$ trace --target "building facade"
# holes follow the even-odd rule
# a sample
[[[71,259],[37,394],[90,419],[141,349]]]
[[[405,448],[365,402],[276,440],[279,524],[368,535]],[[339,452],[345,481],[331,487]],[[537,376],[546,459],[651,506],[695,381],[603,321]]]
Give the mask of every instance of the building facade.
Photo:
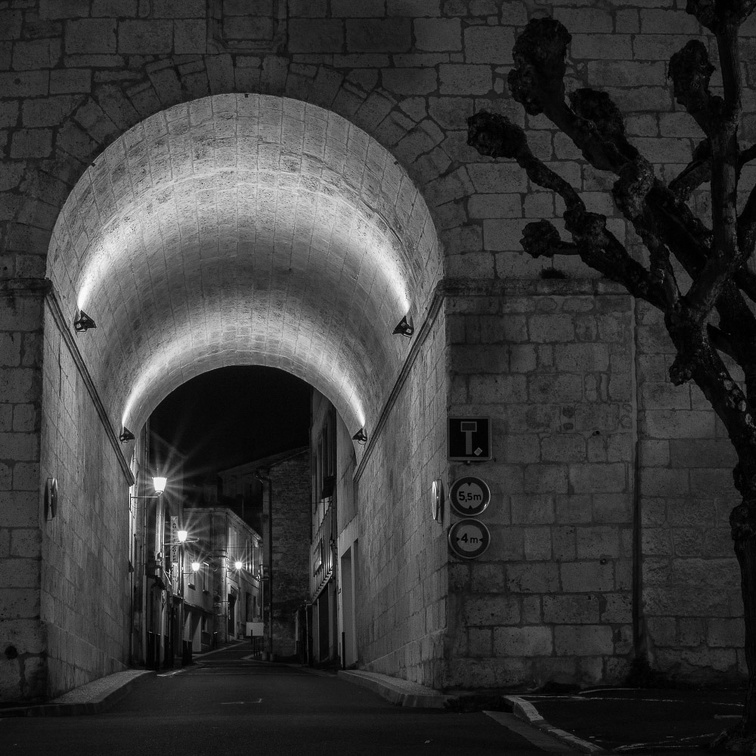
[[[339,599],[339,586],[344,584],[338,570],[337,547],[338,525],[338,488],[336,484],[337,414],[334,407],[319,393],[313,392],[311,416],[312,482],[312,514],[309,562],[309,585],[310,599],[305,622],[308,632],[308,658],[315,664],[339,663],[342,659],[345,634],[344,623],[340,622]]]
[[[194,653],[202,653],[231,640],[248,638],[252,632],[248,623],[262,623],[262,537],[231,509],[218,501],[217,489],[194,489],[184,485],[183,453],[149,430],[148,424],[136,440],[131,465],[135,482],[130,494],[130,537],[129,572],[131,585],[128,609],[131,622],[130,664],[158,669],[188,663]],[[156,476],[164,477],[165,489],[157,493],[154,482]]]
[[[611,178],[586,167],[577,149],[542,116],[525,116],[506,91],[515,36],[534,15],[554,15],[572,31],[567,85],[605,88],[627,117],[627,131],[665,180],[684,168],[700,135],[694,122],[675,108],[666,74],[667,58],[691,38],[709,39],[689,15],[668,0],[583,5],[492,0],[5,0],[0,3],[0,303],[0,495],[0,700],[46,699],[130,664],[132,573],[129,505],[135,440],[155,406],[178,385],[205,371],[230,364],[268,364],[300,376],[326,397],[336,411],[335,516],[327,520],[323,486],[315,494],[327,522],[335,522],[336,625],[327,653],[342,643],[345,662],[441,688],[620,682],[638,660],[667,675],[689,680],[733,680],[745,672],[739,582],[726,519],[736,499],[731,483],[732,452],[720,424],[697,389],[667,383],[671,348],[657,314],[569,257],[545,264],[520,254],[521,229],[533,219],[559,219],[563,208],[512,164],[481,157],[467,145],[467,118],[482,108],[507,115],[526,128],[535,153],[576,186],[590,209],[607,214],[612,231],[635,250],[634,237],[611,203]],[[437,496],[463,477],[479,477],[491,490],[491,505],[476,518],[491,532],[489,548],[476,558],[449,553],[449,529],[461,519]],[[491,459],[450,460],[448,419],[491,421]],[[749,89],[741,139],[753,137],[754,105]],[[744,27],[747,48],[756,27]]]
[[[184,619],[183,640],[191,642],[193,650],[205,650],[230,641],[250,638],[252,634],[249,623],[262,623],[263,591],[263,538],[228,507],[185,507],[183,514],[188,534],[192,540],[185,546],[181,555],[184,576],[183,595],[189,616]],[[212,629],[207,616],[208,600],[212,608]],[[195,570],[191,564],[197,565],[200,569]]]
[[[305,654],[303,634],[297,619],[307,600],[307,569],[310,492],[309,485],[310,450],[304,446],[230,468],[219,473],[224,500],[228,503],[233,501],[237,514],[243,507],[248,521],[256,525],[261,536],[262,547],[263,603],[261,617],[264,624],[266,655],[277,660],[303,660]]]

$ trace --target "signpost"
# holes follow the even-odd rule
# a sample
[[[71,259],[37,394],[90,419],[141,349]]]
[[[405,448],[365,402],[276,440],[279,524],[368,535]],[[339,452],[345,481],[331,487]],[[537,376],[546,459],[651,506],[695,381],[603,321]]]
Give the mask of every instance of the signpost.
[[[490,418],[483,417],[475,418],[448,418],[448,459],[468,462],[488,460],[492,459],[491,428]]]
[[[450,550],[457,556],[464,559],[474,559],[482,555],[489,548],[491,537],[490,532],[485,524],[475,519],[462,519],[450,527],[448,533],[448,541]]]
[[[451,507],[454,513],[462,517],[476,517],[486,510],[491,500],[491,491],[486,482],[476,477],[468,476],[457,479],[451,486],[449,497]]]

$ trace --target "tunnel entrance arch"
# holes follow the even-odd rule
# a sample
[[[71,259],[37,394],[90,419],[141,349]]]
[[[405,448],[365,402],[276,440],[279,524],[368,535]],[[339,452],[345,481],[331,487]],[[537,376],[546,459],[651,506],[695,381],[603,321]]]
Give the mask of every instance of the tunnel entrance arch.
[[[48,629],[47,691],[58,691],[118,669],[128,645],[129,558],[124,486],[133,482],[128,462],[135,442],[117,439],[128,428],[136,437],[155,406],[181,384],[210,369],[233,365],[263,365],[280,368],[306,381],[332,402],[350,436],[364,427],[369,435],[381,421],[413,346],[393,330],[404,317],[421,324],[429,312],[443,267],[436,233],[424,199],[391,154],[366,133],[338,115],[311,104],[276,96],[225,94],[181,104],[145,119],[112,143],[83,174],[62,209],[50,241],[47,270],[50,285],[45,316],[41,451],[42,478],[56,476],[61,490],[60,514],[43,533],[41,616]],[[85,585],[86,565],[99,565],[101,583],[72,598]],[[72,324],[84,311],[97,327],[75,333]],[[95,649],[84,665],[82,648]]]
[[[391,333],[403,316],[421,318],[442,270],[438,244],[428,209],[416,187],[386,149],[342,117],[310,104],[271,95],[218,95],[176,106],[140,122],[104,151],[80,179],[60,215],[51,240],[48,274],[66,320],[71,322],[82,309],[98,326],[77,343],[113,424],[138,427],[157,403],[178,385],[205,370],[231,364],[263,364],[282,368],[313,384],[334,402],[350,428],[358,429],[377,415],[406,354],[406,342]]]

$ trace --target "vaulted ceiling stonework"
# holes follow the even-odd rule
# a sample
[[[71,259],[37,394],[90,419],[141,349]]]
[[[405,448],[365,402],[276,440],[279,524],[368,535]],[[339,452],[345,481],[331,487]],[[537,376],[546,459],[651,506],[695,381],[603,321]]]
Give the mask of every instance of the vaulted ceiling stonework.
[[[81,178],[61,212],[52,237],[47,271],[64,312],[72,319],[80,308],[96,321],[97,327],[77,342],[114,424],[138,429],[161,400],[182,383],[207,370],[228,365],[255,364],[281,368],[311,383],[335,403],[349,427],[356,430],[377,416],[406,355],[409,343],[391,332],[405,314],[421,318],[442,270],[436,234],[425,201],[392,156],[367,134],[334,113],[300,101],[264,95],[227,94],[201,99],[160,112],[131,129],[103,152]]]

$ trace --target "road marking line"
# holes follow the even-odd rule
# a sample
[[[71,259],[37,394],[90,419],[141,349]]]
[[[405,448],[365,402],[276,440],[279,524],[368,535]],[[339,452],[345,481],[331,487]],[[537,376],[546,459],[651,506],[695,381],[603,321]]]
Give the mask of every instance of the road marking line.
[[[182,669],[178,669],[180,670],[177,670],[161,674],[158,674],[157,677],[171,677],[177,675],[186,671],[186,670]]]
[[[502,712],[485,710],[482,712],[501,725],[524,738],[543,751],[554,754],[561,753],[574,753],[573,749],[564,743],[552,737],[545,732],[530,725],[517,718],[514,714]]]
[[[605,749],[595,744],[575,736],[565,731],[551,725],[546,721],[533,705],[521,697],[511,695],[503,697],[512,704],[514,715],[564,743],[567,743],[581,752],[586,753],[606,753]]]

